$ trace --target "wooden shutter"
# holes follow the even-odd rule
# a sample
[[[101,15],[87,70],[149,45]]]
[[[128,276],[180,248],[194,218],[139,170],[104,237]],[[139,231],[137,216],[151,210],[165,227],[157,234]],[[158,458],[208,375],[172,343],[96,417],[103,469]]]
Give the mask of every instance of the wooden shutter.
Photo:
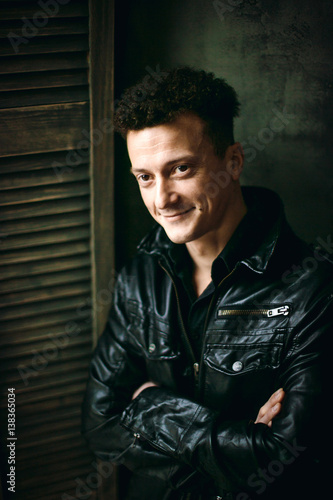
[[[0,309],[1,459],[3,471],[8,468],[7,388],[15,388],[16,409],[15,450],[16,499],[40,499],[97,498],[101,475],[96,472],[96,460],[88,451],[80,432],[80,410],[93,346],[104,322],[111,292],[113,259],[112,250],[112,148],[110,118],[112,87],[112,57],[100,64],[103,54],[112,55],[112,2],[104,1],[89,4],[88,0],[0,1],[0,291]],[[89,28],[101,43],[101,36],[107,37],[107,49],[89,38]],[[2,475],[3,498],[11,498],[6,481]],[[101,233],[106,241],[104,247],[100,242]],[[95,139],[98,129],[101,133],[99,142]],[[94,307],[99,299],[100,307]]]

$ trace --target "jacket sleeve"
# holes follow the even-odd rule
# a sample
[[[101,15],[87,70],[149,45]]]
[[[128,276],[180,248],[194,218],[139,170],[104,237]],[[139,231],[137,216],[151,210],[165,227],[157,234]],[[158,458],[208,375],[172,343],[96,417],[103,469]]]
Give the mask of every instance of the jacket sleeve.
[[[82,407],[82,432],[91,450],[102,460],[110,461],[116,464],[123,464],[131,470],[139,474],[155,476],[168,482],[169,476],[173,475],[174,486],[180,486],[197,473],[192,467],[181,462],[148,442],[138,438],[134,429],[126,429],[119,423],[125,411],[131,407],[132,395],[137,388],[149,379],[146,374],[144,355],[129,330],[131,319],[128,315],[126,304],[126,298],[122,291],[121,281],[119,280],[114,296],[114,302],[105,331],[100,338],[91,362],[89,377]],[[143,414],[150,411],[148,406],[142,409]]]
[[[146,388],[124,411],[120,424],[128,429],[139,434],[156,448],[181,461],[203,474],[212,478],[220,490],[235,490],[255,485],[258,469],[263,470],[272,463],[290,464],[298,457],[306,454],[314,446],[327,419],[323,412],[328,394],[324,385],[327,381],[328,365],[326,358],[331,344],[332,330],[332,300],[327,298],[313,306],[301,320],[290,336],[286,346],[286,353],[280,373],[279,386],[284,388],[286,395],[281,413],[274,419],[272,427],[252,423],[247,420],[231,421],[224,421],[223,416],[195,402],[179,397],[164,388]],[[257,481],[258,489],[261,484]]]

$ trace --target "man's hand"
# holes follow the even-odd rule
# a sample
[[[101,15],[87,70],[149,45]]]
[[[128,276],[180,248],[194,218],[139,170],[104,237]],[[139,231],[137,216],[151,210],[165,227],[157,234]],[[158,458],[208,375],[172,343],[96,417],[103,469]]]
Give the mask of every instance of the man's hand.
[[[260,409],[257,416],[255,423],[263,423],[271,427],[273,418],[281,411],[282,406],[281,404],[285,394],[284,390],[281,388],[274,393],[269,399]]]
[[[133,400],[145,389],[149,387],[157,387],[157,384],[156,384],[152,382],[148,381],[140,386],[134,393],[132,397],[132,401]]]

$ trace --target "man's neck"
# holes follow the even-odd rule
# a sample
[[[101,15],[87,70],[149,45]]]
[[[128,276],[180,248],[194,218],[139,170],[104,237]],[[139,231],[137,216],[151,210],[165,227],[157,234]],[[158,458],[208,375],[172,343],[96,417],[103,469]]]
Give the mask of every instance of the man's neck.
[[[211,270],[213,262],[225,247],[239,224],[247,212],[247,208],[242,197],[237,204],[233,208],[229,217],[227,217],[222,225],[216,231],[205,234],[202,238],[188,243],[186,244],[189,254],[192,259],[194,264],[193,271],[193,284],[197,294],[199,296],[208,285],[211,280]]]

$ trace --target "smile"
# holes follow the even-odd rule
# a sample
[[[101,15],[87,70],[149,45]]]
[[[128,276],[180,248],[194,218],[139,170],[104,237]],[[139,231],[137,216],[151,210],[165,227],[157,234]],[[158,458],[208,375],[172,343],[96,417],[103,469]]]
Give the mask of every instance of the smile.
[[[180,219],[184,217],[190,212],[195,209],[194,208],[194,207],[191,208],[183,212],[178,213],[170,215],[162,215],[163,218],[166,219],[171,222],[180,220]]]

